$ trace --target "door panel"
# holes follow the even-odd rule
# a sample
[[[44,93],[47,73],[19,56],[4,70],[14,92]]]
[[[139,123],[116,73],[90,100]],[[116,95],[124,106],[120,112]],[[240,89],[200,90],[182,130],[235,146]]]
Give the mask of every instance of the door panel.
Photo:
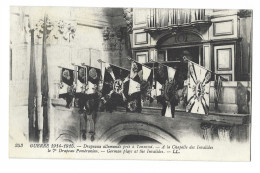
[[[214,57],[215,71],[217,74],[221,74],[221,76],[229,80],[230,81],[234,81],[234,70],[235,72],[234,65],[234,53],[235,53],[234,49],[234,45],[224,45],[222,46],[214,46]]]

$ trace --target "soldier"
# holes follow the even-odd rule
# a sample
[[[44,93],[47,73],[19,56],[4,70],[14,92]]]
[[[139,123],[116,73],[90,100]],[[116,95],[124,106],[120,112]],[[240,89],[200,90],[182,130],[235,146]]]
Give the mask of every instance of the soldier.
[[[99,87],[100,77],[101,72],[98,69],[91,67],[88,73],[88,82],[86,88],[85,103],[85,107],[87,112],[90,117],[89,116],[90,129],[89,133],[91,136],[91,141],[95,140],[94,139],[95,131],[95,124],[98,110],[100,97],[101,95],[99,91]],[[87,123],[87,115],[85,115],[85,120]]]
[[[78,67],[78,79],[76,92],[75,97],[75,101],[77,98],[79,108],[79,112],[80,114],[84,112],[85,102],[86,102],[85,97],[86,81],[86,68],[80,67]]]
[[[184,50],[181,55],[181,63],[174,67],[177,69],[175,76],[176,82],[178,83],[178,87],[175,89],[177,89],[176,96],[178,99],[180,103],[181,101],[184,105],[182,106],[186,106],[187,102],[187,84],[189,76],[188,71],[188,61],[192,61],[193,60],[192,56],[190,52],[186,50]]]

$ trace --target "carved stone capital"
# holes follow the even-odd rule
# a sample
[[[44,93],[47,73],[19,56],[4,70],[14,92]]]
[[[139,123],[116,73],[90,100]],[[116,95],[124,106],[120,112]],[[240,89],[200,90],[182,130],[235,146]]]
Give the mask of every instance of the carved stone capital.
[[[248,10],[244,9],[243,10],[239,10],[238,15],[239,16],[242,18],[247,17],[251,17],[252,15],[252,10]]]
[[[62,20],[56,21],[54,21],[54,22],[49,19],[47,19],[46,25],[47,33],[47,37],[50,38],[56,39],[63,38],[63,40],[70,42],[74,39],[76,30],[76,22],[66,22]],[[40,19],[35,25],[33,29],[35,30],[35,33],[38,39],[42,38],[43,34],[43,19]]]
[[[133,31],[133,8],[123,8],[123,16],[126,22],[127,26],[127,31],[128,33],[132,33]]]
[[[122,48],[122,44],[124,44],[122,29],[121,27],[105,27],[103,31],[103,37],[104,41],[103,46],[104,50],[121,50]]]

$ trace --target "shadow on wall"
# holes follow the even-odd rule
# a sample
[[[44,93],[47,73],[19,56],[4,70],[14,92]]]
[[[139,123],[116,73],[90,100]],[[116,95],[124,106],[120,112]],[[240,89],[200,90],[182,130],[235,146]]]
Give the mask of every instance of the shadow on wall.
[[[125,68],[129,68],[130,66],[130,62],[126,58],[131,55],[130,36],[127,30],[126,22],[123,15],[123,9],[121,8],[104,8],[103,12],[106,19],[109,23],[109,26],[104,27],[103,30],[103,46],[104,60],[108,62]]]

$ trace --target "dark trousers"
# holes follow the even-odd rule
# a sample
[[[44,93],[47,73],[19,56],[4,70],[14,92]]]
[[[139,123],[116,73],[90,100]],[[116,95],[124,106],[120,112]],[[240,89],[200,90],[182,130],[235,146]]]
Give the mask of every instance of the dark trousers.
[[[67,94],[61,94],[60,93],[59,98],[62,98],[66,100],[66,107],[69,108],[72,106],[73,95],[69,93],[65,93]]]
[[[166,116],[165,115],[167,107],[167,103],[165,98],[163,96],[159,96],[158,95],[157,100],[161,105],[162,103],[162,107],[161,114],[162,116]],[[171,109],[172,118],[174,118],[175,110],[175,105],[176,107],[175,103],[171,102],[170,101]]]
[[[98,111],[99,103],[100,99],[99,98],[98,93],[93,93],[95,94],[89,94],[85,95],[85,97],[84,101],[85,107],[88,113],[91,114]]]
[[[167,107],[167,103],[165,101],[165,104],[164,104],[161,112],[163,117],[164,116],[165,116],[166,111]],[[174,118],[175,110],[175,105],[171,103],[170,102],[171,108],[171,112],[172,118]]]
[[[85,99],[85,94],[81,93],[77,93],[76,96],[78,99],[78,105],[80,110],[83,110],[84,109],[86,100]]]

